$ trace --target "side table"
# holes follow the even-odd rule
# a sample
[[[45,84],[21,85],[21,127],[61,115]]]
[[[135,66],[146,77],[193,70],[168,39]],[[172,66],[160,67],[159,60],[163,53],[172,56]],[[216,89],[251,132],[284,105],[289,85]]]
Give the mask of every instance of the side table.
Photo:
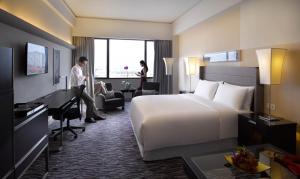
[[[133,98],[135,93],[136,89],[124,89],[120,90],[123,94],[125,97],[125,93],[131,93],[132,98]]]

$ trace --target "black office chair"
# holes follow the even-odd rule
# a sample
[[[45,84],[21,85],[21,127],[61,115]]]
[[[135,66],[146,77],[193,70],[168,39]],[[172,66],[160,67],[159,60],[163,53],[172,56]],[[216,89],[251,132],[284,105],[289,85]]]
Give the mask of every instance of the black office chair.
[[[81,116],[80,106],[80,102],[82,94],[85,88],[85,85],[81,85],[80,88],[80,93],[76,98],[76,103],[75,107],[72,107],[63,115],[64,119],[67,119],[67,124],[64,128],[63,126],[63,131],[69,131],[74,134],[74,138],[77,138],[77,133],[73,130],[76,129],[81,129],[83,133],[85,131],[85,127],[81,126],[71,126],[70,123],[71,120],[78,119],[78,117],[81,121],[82,114]],[[55,141],[56,139],[56,137],[61,134],[61,129],[59,128],[51,130],[53,131],[51,132],[56,134],[53,137]],[[58,120],[59,120],[59,118],[55,116],[53,116],[53,119]],[[56,133],[54,132],[59,131]]]

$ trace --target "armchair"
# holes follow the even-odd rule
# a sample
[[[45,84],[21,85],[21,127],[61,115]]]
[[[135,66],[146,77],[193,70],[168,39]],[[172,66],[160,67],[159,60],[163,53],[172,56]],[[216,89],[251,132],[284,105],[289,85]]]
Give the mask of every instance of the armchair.
[[[124,96],[121,92],[115,91],[114,93],[114,97],[112,98],[106,98],[108,97],[101,93],[100,93],[95,96],[95,101],[96,107],[100,110],[104,111],[105,112],[110,109],[115,109],[113,108],[121,107],[123,111],[124,110],[125,102]],[[112,84],[110,83],[105,83],[106,89],[109,91],[113,90],[112,89]]]

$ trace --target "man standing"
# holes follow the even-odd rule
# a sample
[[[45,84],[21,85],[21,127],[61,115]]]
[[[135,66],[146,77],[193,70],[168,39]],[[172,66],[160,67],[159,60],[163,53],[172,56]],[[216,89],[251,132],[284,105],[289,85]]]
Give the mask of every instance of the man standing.
[[[87,58],[82,56],[81,58],[80,56],[78,63],[72,67],[71,72],[71,87],[75,90],[78,95],[80,94],[80,85],[84,85],[84,82],[88,79],[89,75],[85,76],[83,75],[82,68],[88,63],[88,59]],[[82,99],[83,99],[87,107],[86,112],[86,117],[85,122],[89,123],[93,123],[97,121],[94,120],[102,120],[106,118],[97,113],[98,112],[96,108],[94,99],[84,91],[83,91],[82,95]]]

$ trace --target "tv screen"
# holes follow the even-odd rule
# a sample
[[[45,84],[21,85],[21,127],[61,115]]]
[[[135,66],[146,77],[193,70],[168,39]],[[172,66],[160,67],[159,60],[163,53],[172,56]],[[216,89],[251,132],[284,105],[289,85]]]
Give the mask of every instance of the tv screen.
[[[30,75],[43,74],[48,72],[48,48],[43,46],[31,43],[27,43],[27,64],[26,75]]]

